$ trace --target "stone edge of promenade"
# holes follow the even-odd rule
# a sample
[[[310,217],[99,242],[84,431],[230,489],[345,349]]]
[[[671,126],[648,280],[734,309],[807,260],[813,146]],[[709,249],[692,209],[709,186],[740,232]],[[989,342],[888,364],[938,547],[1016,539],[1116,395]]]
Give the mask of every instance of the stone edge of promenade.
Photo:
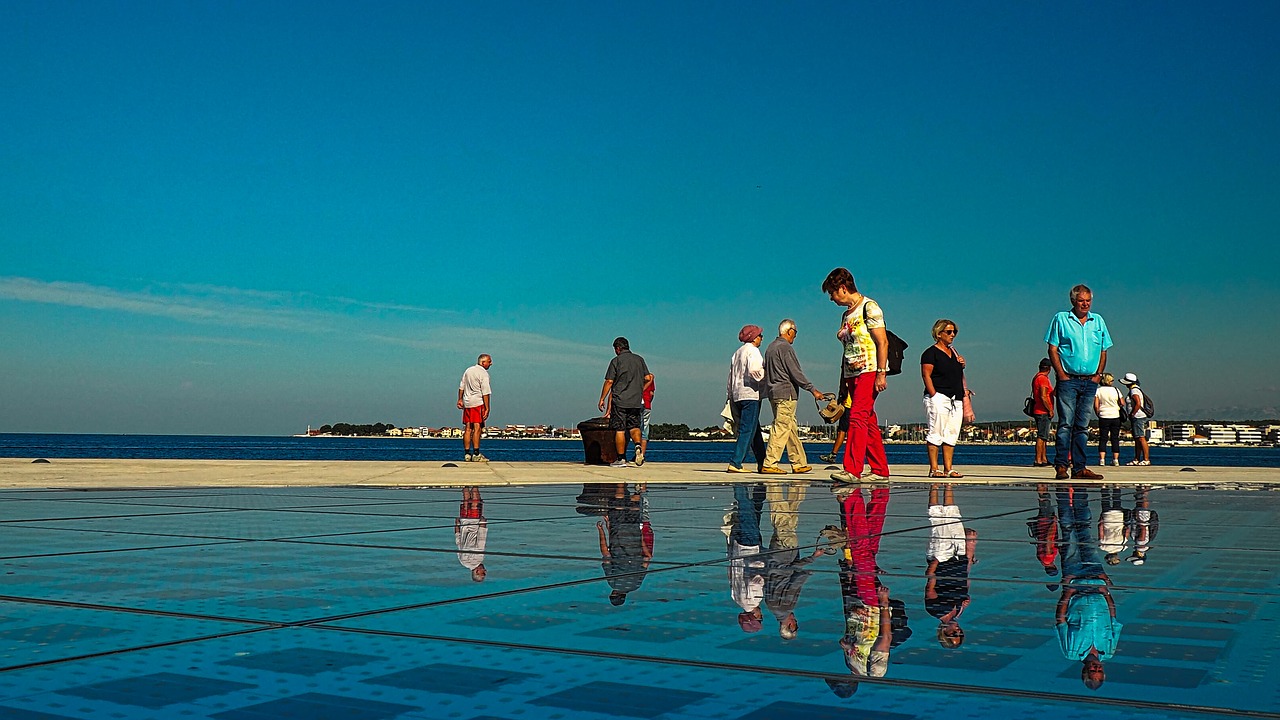
[[[351,486],[391,488],[573,484],[588,482],[646,482],[656,484],[724,484],[737,482],[797,480],[825,483],[830,470],[818,465],[806,475],[767,476],[755,474],[733,475],[725,473],[722,464],[668,463],[652,462],[641,468],[618,469],[561,462],[536,462],[467,464],[445,467],[443,462],[364,461],[199,460],[54,459],[47,463],[34,463],[29,459],[0,458],[0,489],[90,489],[236,487],[298,487]],[[1099,468],[1106,476],[1105,484],[1280,489],[1280,468],[1241,467],[1207,467],[1184,473],[1178,466]],[[965,466],[963,479],[954,480],[955,484],[996,485],[1054,483],[1053,475],[1042,468],[1003,466]],[[895,467],[894,485],[938,482],[927,477],[926,465],[901,465]]]

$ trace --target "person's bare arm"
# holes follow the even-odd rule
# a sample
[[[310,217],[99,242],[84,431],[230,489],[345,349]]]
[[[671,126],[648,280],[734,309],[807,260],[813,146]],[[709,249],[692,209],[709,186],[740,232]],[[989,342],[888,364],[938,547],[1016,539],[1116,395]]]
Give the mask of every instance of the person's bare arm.
[[[613,380],[608,379],[604,381],[598,405],[599,410],[608,413],[607,407],[610,396],[610,391],[613,385]]]
[[[1049,343],[1048,348],[1048,353],[1056,374],[1060,382],[1069,378],[1062,364],[1058,346]]]
[[[599,538],[599,546],[602,557],[607,559],[611,556],[607,544],[606,529],[607,519],[604,521],[600,521],[597,523],[597,527]]]
[[[888,346],[887,333],[884,327],[868,328],[876,348],[876,376],[875,385],[877,392],[882,392],[887,388]]]

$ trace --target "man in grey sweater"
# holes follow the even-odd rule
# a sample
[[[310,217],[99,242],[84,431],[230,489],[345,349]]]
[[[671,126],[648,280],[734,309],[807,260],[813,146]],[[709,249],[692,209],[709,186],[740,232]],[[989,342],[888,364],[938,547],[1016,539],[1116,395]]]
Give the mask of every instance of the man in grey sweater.
[[[796,417],[796,408],[799,388],[808,391],[818,400],[824,395],[804,375],[792,345],[797,333],[795,321],[785,318],[779,325],[779,336],[767,347],[764,357],[765,379],[765,391],[773,408],[774,420],[761,473],[767,474],[786,474],[778,465],[785,447],[792,466],[792,473],[805,473],[811,470],[802,444],[799,438]]]

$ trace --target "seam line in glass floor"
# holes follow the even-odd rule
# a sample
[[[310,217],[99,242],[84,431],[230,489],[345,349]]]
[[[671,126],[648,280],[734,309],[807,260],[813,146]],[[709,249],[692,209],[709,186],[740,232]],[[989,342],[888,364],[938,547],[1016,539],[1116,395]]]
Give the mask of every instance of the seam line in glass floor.
[[[743,672],[802,678],[848,680],[850,675],[801,670],[788,670],[747,665],[675,658],[663,658],[612,652],[551,647],[491,640],[463,639],[440,636],[383,630],[324,625],[311,625],[315,629],[330,630],[349,633],[394,637],[569,655]],[[1084,703],[1114,707],[1166,711],[1175,708],[1180,711],[1255,718],[1276,718],[1277,714],[1268,712],[1196,705],[1073,695],[1052,692],[973,686],[918,680],[870,677],[860,677],[859,682],[880,684],[897,688],[913,689],[1053,701],[1074,704]]]

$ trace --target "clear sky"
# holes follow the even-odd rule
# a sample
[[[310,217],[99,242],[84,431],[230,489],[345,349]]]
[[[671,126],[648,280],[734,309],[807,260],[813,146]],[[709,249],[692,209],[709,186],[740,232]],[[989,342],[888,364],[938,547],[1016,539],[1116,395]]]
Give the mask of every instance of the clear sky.
[[[10,0],[0,31],[0,431],[284,434],[335,421],[457,425],[457,379],[480,351],[493,354],[494,423],[571,423],[593,416],[613,337],[625,334],[657,377],[656,422],[716,423],[739,326],[797,319],[800,362],[823,390],[835,389],[838,310],[818,289],[830,268],[846,265],[912,348],[878,407],[884,422],[923,421],[917,361],[937,317],[955,320],[980,420],[1016,418],[1040,357],[1046,325],[1077,281],[1089,284],[1115,339],[1109,370],[1138,372],[1165,417],[1278,417],[1280,159],[1280,2],[883,3],[853,2],[83,2]]]

